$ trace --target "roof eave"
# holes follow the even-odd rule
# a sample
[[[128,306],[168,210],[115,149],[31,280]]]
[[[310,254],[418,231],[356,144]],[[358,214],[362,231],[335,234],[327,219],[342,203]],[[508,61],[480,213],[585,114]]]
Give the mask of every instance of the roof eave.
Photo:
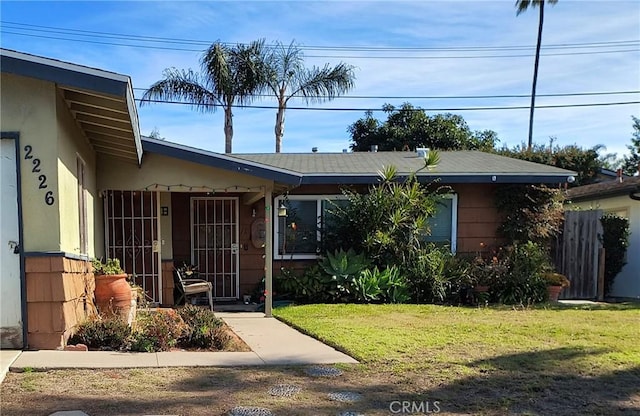
[[[418,180],[423,183],[437,181],[444,184],[461,184],[465,183],[474,184],[551,184],[566,183],[569,175],[563,174],[506,174],[502,173],[488,174],[442,174],[434,173],[426,175],[418,175]],[[349,175],[345,174],[323,175],[311,174],[313,175],[303,175],[301,184],[317,185],[320,184],[335,184],[339,185],[350,184],[374,184],[379,182],[380,177],[377,175]],[[401,180],[408,177],[408,174],[398,175]]]

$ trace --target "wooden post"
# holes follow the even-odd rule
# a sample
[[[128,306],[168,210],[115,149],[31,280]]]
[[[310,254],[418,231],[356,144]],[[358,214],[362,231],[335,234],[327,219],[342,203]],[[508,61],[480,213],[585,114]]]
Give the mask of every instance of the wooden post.
[[[273,294],[272,290],[273,260],[273,226],[272,222],[274,217],[272,207],[273,200],[272,193],[272,187],[270,184],[265,191],[265,227],[266,231],[265,244],[265,317],[272,317],[272,304]]]
[[[597,292],[597,301],[604,301],[604,294],[605,284],[604,280],[605,266],[605,248],[600,248],[599,251],[598,271]]]

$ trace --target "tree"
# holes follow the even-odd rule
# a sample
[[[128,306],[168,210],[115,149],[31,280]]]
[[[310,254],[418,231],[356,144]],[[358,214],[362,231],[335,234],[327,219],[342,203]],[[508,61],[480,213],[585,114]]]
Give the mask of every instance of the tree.
[[[496,151],[500,155],[548,165],[570,170],[577,172],[576,179],[572,186],[585,185],[594,181],[602,165],[602,163],[599,157],[599,151],[604,147],[601,145],[597,145],[591,148],[583,149],[576,145],[570,145],[562,147],[558,146],[551,148],[544,145],[535,145],[530,149],[523,144],[510,149],[505,147]]]
[[[465,121],[461,116],[447,113],[428,116],[424,110],[405,102],[399,109],[389,104],[385,104],[382,108],[388,119],[383,123],[373,117],[371,111],[365,112],[365,117],[358,120],[351,125],[347,129],[351,136],[351,149],[355,151],[369,151],[372,145],[377,145],[379,150],[387,151],[408,149],[413,150],[419,147],[425,147],[443,150],[492,150],[498,140],[496,132],[489,130],[472,132]]]
[[[353,72],[354,67],[341,62],[332,68],[327,64],[321,68],[313,66],[310,70],[304,66],[304,55],[298,44],[294,42],[286,46],[277,41],[275,46],[263,56],[263,86],[268,92],[273,94],[278,102],[278,108],[275,126],[275,152],[280,153],[284,133],[285,113],[289,100],[294,97],[302,97],[307,103],[314,102],[320,102],[330,100],[350,90],[354,87],[355,76]]]
[[[632,116],[633,122],[633,128],[634,130],[632,134],[631,145],[626,145],[630,153],[629,156],[625,156],[622,163],[622,168],[624,173],[628,175],[633,175],[639,171],[640,167],[640,119],[636,117]]]
[[[192,70],[179,70],[175,68],[165,69],[163,73],[164,78],[150,86],[143,95],[141,105],[158,100],[179,100],[191,104],[194,108],[203,112],[214,112],[217,107],[223,107],[225,116],[224,128],[225,136],[225,153],[232,153],[233,125],[233,115],[232,110],[235,104],[244,105],[249,103],[261,86],[261,73],[260,58],[263,53],[264,41],[256,41],[246,45],[240,44],[230,47],[219,42],[212,44],[200,59],[201,73],[197,73]]]
[[[538,31],[533,76],[531,102],[529,124],[528,143],[528,148],[532,148],[533,128],[533,122],[538,71],[543,26],[544,18],[544,10],[545,0],[516,0],[517,14],[518,16],[530,7],[534,8],[538,6],[539,10]],[[556,4],[558,0],[546,0],[546,2],[552,5]]]

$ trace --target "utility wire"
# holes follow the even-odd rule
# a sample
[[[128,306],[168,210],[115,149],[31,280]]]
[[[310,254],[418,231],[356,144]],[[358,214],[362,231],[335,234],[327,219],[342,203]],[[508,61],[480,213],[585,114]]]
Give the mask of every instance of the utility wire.
[[[413,59],[426,60],[457,59],[476,59],[499,58],[529,58],[535,55],[529,54],[516,54],[514,55],[480,55],[458,56],[375,56],[333,55],[305,55],[306,57],[313,58],[366,59],[396,59],[409,60]],[[80,39],[74,39],[54,36],[40,35],[20,33],[2,30],[2,34],[11,34],[21,36],[77,42],[95,44],[114,46],[122,46],[147,49],[195,52],[204,52],[204,49],[194,49],[143,45],[124,43],[108,42]],[[619,49],[621,50],[605,51],[577,52],[555,53],[544,53],[540,56],[558,56],[581,55],[608,54],[617,53],[640,52],[640,49]]]
[[[6,21],[0,21],[0,24],[13,26],[9,28],[14,29],[53,33],[98,37],[155,42],[200,45],[209,46],[213,41],[149,36],[73,29]],[[399,47],[377,46],[306,46],[300,45],[301,49],[312,50],[369,51],[450,51],[454,50],[461,51],[490,50],[512,50],[535,49],[535,45],[480,46],[421,47]],[[624,40],[596,42],[551,44],[543,45],[543,49],[568,48],[587,48],[629,46],[633,44],[640,45],[640,39]],[[232,46],[237,45],[238,43],[220,41],[221,44]],[[266,47],[276,48],[276,44],[265,44]]]
[[[446,108],[414,108],[410,110],[397,109],[401,111],[475,111],[498,110],[513,110],[530,109],[530,106],[496,106],[494,107],[468,107]],[[538,109],[553,108],[588,107],[623,105],[640,104],[640,101],[628,101],[626,102],[590,103],[549,105],[537,105],[534,107]],[[331,111],[383,112],[384,110],[380,108],[341,108],[331,107],[327,108],[317,107],[305,107],[287,106],[287,110]],[[221,107],[216,104],[200,104],[191,102],[187,102],[164,100],[144,100],[144,103],[156,103],[173,104],[206,107]],[[232,108],[272,109],[278,109],[278,106],[238,105],[233,105]],[[134,99],[139,102],[143,102],[143,99]]]
[[[511,98],[530,98],[530,94],[513,94],[509,95],[471,95],[449,96],[374,96],[350,95],[331,97],[334,99],[385,99],[396,100],[419,99],[488,99]],[[536,94],[536,97],[559,97],[582,96],[624,95],[629,94],[639,94],[640,90],[633,90],[629,91],[615,91],[593,92],[563,93]],[[273,94],[250,94],[250,96],[259,98],[266,97],[273,97]],[[146,91],[146,88],[132,88],[135,90],[142,91]],[[294,96],[293,98],[299,98],[304,99],[305,97]],[[326,98],[327,96],[322,95],[317,98]]]

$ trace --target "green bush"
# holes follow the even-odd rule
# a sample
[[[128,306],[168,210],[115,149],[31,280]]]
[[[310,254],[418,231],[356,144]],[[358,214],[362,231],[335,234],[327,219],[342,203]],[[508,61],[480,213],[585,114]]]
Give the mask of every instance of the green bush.
[[[136,324],[136,328],[132,336],[130,349],[133,351],[150,352],[161,351],[167,351],[176,346],[179,339],[185,335],[189,329],[179,314],[174,310],[161,309],[153,311],[139,311]]]
[[[430,244],[420,252],[413,261],[403,266],[404,272],[408,278],[410,291],[413,299],[416,303],[437,302],[461,303],[462,293],[469,284],[469,273],[470,265],[467,260],[453,254],[448,247],[440,247]]]
[[[178,341],[179,346],[186,348],[197,348],[222,350],[230,343],[230,337],[224,329],[223,321],[215,317],[214,313],[208,309],[201,308],[193,305],[187,305],[178,309],[178,313],[187,326],[187,330],[184,334]]]
[[[109,318],[104,318],[96,317],[83,322],[77,327],[76,332],[68,341],[69,344],[85,344],[89,349],[96,350],[122,350],[126,348],[128,339],[131,334],[131,330],[127,323],[122,320],[115,317]]]
[[[354,298],[353,287],[355,280],[370,264],[363,253],[356,253],[352,248],[347,251],[340,249],[332,253],[328,252],[324,258],[320,260],[319,266],[331,277],[326,286],[331,299],[336,302],[343,301],[349,301]]]
[[[630,229],[629,220],[612,214],[605,215],[600,219],[603,229],[603,233],[600,239],[605,250],[605,294],[608,294],[613,286],[614,280],[626,263],[625,258],[629,243]]]
[[[354,300],[357,302],[369,303],[373,302],[392,303],[406,303],[410,298],[407,282],[405,278],[400,274],[400,269],[395,266],[388,267],[380,271],[377,266],[372,269],[366,269],[361,272],[359,276],[354,279],[352,292]]]
[[[528,242],[524,244],[519,244],[505,248],[497,261],[501,266],[501,273],[495,274],[495,279],[491,284],[491,299],[500,303],[509,304],[528,305],[546,300],[548,295],[546,289],[547,285],[544,275],[552,270],[551,263],[548,255],[540,245],[532,242]]]

